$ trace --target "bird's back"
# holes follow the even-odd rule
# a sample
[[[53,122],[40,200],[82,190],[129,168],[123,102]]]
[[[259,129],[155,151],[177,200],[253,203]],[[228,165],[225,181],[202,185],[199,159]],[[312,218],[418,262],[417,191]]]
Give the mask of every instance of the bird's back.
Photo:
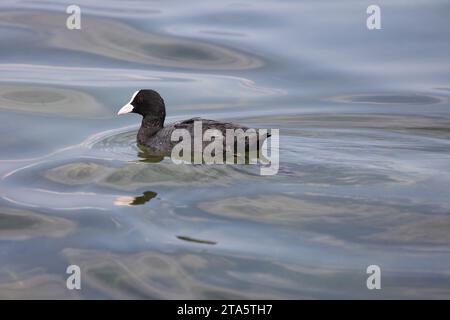
[[[194,143],[194,131],[195,123],[201,123],[202,131],[202,137],[206,130],[213,129],[220,131],[223,137],[224,145],[224,153],[226,146],[227,129],[237,130],[240,129],[245,133],[249,128],[235,123],[212,120],[196,117],[186,120],[180,121],[166,125],[152,136],[147,138],[144,144],[153,150],[166,154],[170,154],[174,146],[179,143],[181,139],[177,141],[171,141],[172,134],[176,129],[186,130],[189,134],[191,138],[191,143]],[[234,146],[239,139],[244,139],[243,144],[244,142],[248,149],[248,140],[243,136],[238,136],[234,138]],[[203,141],[203,148],[211,142],[209,141]],[[258,138],[254,143],[258,144]]]

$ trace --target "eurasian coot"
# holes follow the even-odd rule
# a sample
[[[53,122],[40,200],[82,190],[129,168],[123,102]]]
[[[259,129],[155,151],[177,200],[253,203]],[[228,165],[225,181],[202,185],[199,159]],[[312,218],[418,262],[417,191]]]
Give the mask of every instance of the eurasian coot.
[[[220,131],[224,138],[224,153],[226,148],[225,144],[227,129],[237,130],[242,129],[245,133],[249,128],[235,123],[218,121],[199,118],[198,117],[185,120],[166,125],[164,123],[166,114],[164,101],[160,95],[156,91],[148,89],[135,91],[129,102],[118,111],[118,115],[129,113],[135,113],[139,114],[143,117],[141,125],[137,135],[137,142],[149,148],[154,152],[169,155],[174,147],[179,141],[172,141],[171,137],[174,130],[179,129],[186,129],[194,142],[194,123],[201,123],[202,134],[209,129],[215,129]],[[264,141],[271,134],[266,134],[257,137],[255,148],[259,149],[257,144]],[[245,139],[246,148],[249,148],[249,139]],[[202,145],[204,147],[211,141],[204,141]],[[235,136],[234,144],[236,145],[237,141]]]

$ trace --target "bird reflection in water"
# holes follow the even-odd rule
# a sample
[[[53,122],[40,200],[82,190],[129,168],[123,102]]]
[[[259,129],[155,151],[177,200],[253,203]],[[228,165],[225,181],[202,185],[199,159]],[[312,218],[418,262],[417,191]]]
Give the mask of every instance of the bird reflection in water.
[[[143,205],[151,200],[157,196],[157,193],[152,191],[145,191],[142,196],[134,197],[128,197],[126,196],[122,197],[118,197],[114,202],[115,205],[120,206],[126,206]]]

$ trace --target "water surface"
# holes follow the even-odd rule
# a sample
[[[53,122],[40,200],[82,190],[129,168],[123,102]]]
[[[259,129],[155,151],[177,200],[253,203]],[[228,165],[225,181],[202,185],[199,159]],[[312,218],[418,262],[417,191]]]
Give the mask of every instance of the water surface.
[[[183,1],[81,1],[82,30],[67,30],[65,24],[68,1],[1,1],[0,15],[0,298],[56,298],[60,299],[115,298],[254,298],[450,298],[450,72],[449,58],[450,6],[447,1],[379,1],[382,11],[382,30],[368,31],[365,24],[367,3],[359,1],[214,1],[198,1],[187,6]],[[257,168],[249,166],[175,165],[169,158],[147,158],[136,145],[135,138],[140,119],[135,115],[116,117],[116,112],[139,87],[157,89],[165,99],[169,121],[195,116],[236,121],[253,127],[280,128],[280,170],[276,176],[259,176]],[[82,291],[67,291],[65,270],[69,264],[79,265],[82,270]],[[382,290],[368,290],[366,268],[374,263],[382,269]]]

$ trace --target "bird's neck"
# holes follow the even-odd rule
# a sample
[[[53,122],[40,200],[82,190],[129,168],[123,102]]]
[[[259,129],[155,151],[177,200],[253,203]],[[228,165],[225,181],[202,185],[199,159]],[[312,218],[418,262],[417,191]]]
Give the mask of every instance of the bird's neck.
[[[140,138],[143,138],[152,136],[158,131],[163,128],[164,124],[164,117],[145,116],[142,120],[141,127],[138,134]]]

